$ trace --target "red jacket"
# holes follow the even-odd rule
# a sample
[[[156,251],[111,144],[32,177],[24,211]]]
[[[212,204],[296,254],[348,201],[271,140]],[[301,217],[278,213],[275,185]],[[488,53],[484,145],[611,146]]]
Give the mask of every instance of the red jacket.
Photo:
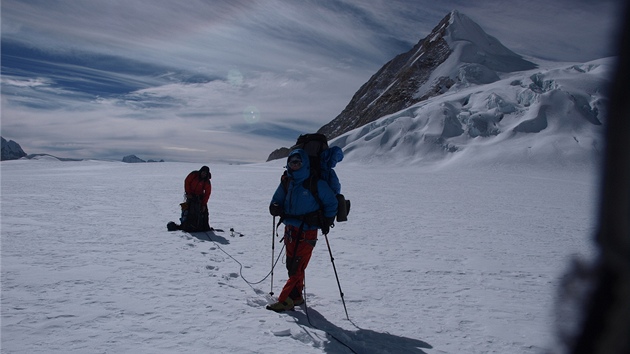
[[[184,187],[186,195],[202,196],[202,200],[204,205],[208,202],[211,192],[211,184],[209,179],[201,180],[199,171],[192,171],[186,178],[184,183]]]

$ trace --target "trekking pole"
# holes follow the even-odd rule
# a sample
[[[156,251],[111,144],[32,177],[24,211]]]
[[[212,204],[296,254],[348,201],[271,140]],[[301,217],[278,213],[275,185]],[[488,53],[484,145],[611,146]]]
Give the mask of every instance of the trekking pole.
[[[271,267],[271,286],[270,293],[268,293],[272,296],[274,295],[273,288],[273,281],[274,261],[275,241],[274,243],[275,224],[276,216],[273,216],[272,232],[272,236],[271,240],[272,248]]]
[[[334,271],[338,286],[341,298],[346,315],[347,319],[350,320],[348,314],[344,298],[344,295],[342,291],[337,273],[334,261],[334,257],[333,257],[331,249],[327,236],[327,234],[324,234],[328,248],[329,253],[330,255],[331,261]]]

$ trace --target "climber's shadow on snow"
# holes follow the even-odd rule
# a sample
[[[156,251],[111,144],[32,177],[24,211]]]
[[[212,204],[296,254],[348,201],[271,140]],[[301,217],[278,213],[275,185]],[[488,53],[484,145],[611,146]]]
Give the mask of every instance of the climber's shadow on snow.
[[[324,346],[325,352],[330,354],[345,353],[398,353],[427,354],[422,349],[429,349],[434,348],[429,344],[420,340],[398,336],[388,333],[382,333],[371,330],[361,328],[353,324],[358,330],[354,331],[341,328],[333,324],[318,312],[312,308],[308,308],[307,313],[300,311],[291,311],[287,313],[294,317],[301,326],[308,327],[326,332],[328,341]]]
[[[229,240],[222,236],[218,234],[220,232],[216,231],[207,231],[205,232],[190,232],[190,235],[200,240],[205,241],[211,241],[215,242],[219,244],[226,245],[230,243]]]

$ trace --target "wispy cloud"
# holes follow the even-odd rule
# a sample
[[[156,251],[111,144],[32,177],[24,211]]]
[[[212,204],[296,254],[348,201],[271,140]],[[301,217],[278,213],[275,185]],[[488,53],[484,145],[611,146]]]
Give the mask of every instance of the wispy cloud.
[[[386,62],[409,48],[428,33],[450,10],[459,9],[477,21],[490,33],[521,54],[564,60],[589,60],[608,54],[604,42],[617,1],[593,2],[553,2],[538,0],[506,5],[502,2],[490,1],[479,4],[461,0],[443,1],[379,0],[367,2],[356,0],[293,1],[273,0],[259,2],[227,0],[173,2],[169,0],[120,0],[89,2],[62,0],[52,2],[2,0],[2,135],[19,142],[28,153],[59,151],[69,157],[119,159],[132,152],[144,158],[190,161],[214,160],[263,161],[273,149],[291,143],[299,133],[316,130],[340,113],[357,89]]]

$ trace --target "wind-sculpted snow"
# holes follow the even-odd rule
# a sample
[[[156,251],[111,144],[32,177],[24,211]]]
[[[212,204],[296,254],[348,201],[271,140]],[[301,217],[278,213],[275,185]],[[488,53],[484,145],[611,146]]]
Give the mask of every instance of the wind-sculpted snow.
[[[211,225],[226,232],[191,234],[167,231],[166,223],[179,217],[184,177],[200,165],[183,163],[129,164],[120,162],[28,160],[2,161],[1,308],[2,354],[133,353],[352,353],[410,353],[487,353],[540,354],[554,345],[553,302],[571,254],[592,255],[594,175],[587,169],[505,165],[499,166],[433,168],[362,165],[345,160],[335,167],[352,208],[347,222],[336,224],[328,237],[350,319],[345,316],[325,239],[320,237],[306,272],[306,308],[282,315],[266,310],[271,289],[277,296],[287,276],[280,237],[273,237],[274,223],[267,207],[283,169],[280,161],[257,165],[210,165],[214,189],[209,204]],[[399,121],[410,127],[417,118],[402,115],[371,140],[406,146],[394,128]],[[280,256],[271,285],[271,262]],[[231,237],[230,227],[246,235]]]
[[[603,147],[602,135],[606,112],[606,92],[612,59],[604,59],[581,65],[565,64],[547,69],[541,69],[507,75],[499,81],[485,85],[476,85],[453,88],[446,94],[422,102],[351,131],[336,139],[331,144],[343,147],[348,159],[367,161],[380,160],[409,163],[409,161],[447,161],[472,154],[512,162],[544,161],[550,158],[560,163],[576,162],[587,163],[596,159]]]

